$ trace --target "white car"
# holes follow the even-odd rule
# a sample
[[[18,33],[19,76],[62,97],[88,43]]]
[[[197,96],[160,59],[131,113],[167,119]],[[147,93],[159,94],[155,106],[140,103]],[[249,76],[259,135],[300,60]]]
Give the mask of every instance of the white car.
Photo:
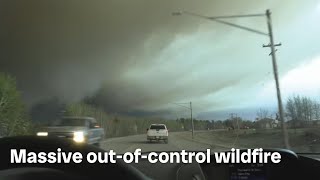
[[[162,140],[166,143],[168,143],[168,130],[166,126],[167,125],[161,124],[151,124],[149,128],[147,130],[147,139],[150,143],[153,140],[159,141]]]

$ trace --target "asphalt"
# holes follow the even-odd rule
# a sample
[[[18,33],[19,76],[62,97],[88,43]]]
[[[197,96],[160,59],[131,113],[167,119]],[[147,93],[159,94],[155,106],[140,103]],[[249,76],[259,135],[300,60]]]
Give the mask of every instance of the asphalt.
[[[179,151],[183,150],[198,151],[205,151],[209,149],[217,151],[225,149],[225,147],[214,146],[214,145],[203,142],[196,141],[184,135],[187,133],[192,133],[190,132],[173,132],[169,134],[169,143],[167,144],[162,141],[158,142],[153,141],[151,143],[147,141],[145,134],[140,135],[128,136],[124,137],[112,138],[105,140],[101,145],[102,148],[108,151],[113,150],[118,154],[122,154],[126,152],[133,152],[139,148],[144,152],[159,151]]]

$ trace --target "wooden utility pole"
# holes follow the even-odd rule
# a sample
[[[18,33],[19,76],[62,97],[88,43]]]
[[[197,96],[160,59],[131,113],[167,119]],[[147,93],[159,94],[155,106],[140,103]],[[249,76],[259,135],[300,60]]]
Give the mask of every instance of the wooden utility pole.
[[[278,73],[276,61],[276,57],[275,53],[276,51],[275,47],[281,45],[281,43],[277,44],[274,44],[273,33],[272,29],[271,14],[270,10],[266,10],[266,13],[256,14],[237,15],[225,16],[206,16],[186,11],[175,12],[171,14],[175,16],[176,16],[184,14],[201,18],[214,21],[223,24],[244,30],[254,33],[266,36],[268,36],[271,42],[267,45],[263,45],[263,47],[270,47],[271,51],[270,55],[272,56],[272,60],[274,76],[276,83],[276,88],[278,104],[279,118],[281,122],[285,147],[290,150],[289,140],[288,139],[288,135],[284,118],[284,112],[281,98],[280,87],[278,77]],[[221,19],[240,18],[259,17],[263,17],[265,16],[267,17],[268,33],[263,32],[259,30],[253,29],[251,28],[226,21],[221,20]]]
[[[194,124],[192,114],[192,102],[190,102],[190,106],[191,118],[192,132],[192,140],[194,137]]]
[[[271,54],[272,59],[273,71],[276,85],[276,89],[278,104],[279,117],[282,127],[284,142],[285,146],[289,149],[290,148],[289,144],[288,135],[284,118],[284,113],[281,96],[279,79],[278,78],[278,72],[276,58],[276,53],[275,55],[276,50],[275,47],[277,46],[281,46],[281,43],[277,44],[274,44],[273,32],[272,27],[271,14],[270,10],[266,10],[267,23],[268,27],[268,31],[270,42],[271,43],[267,45],[263,45],[263,47],[270,47],[271,51],[270,56]]]
[[[194,125],[192,111],[192,102],[191,101],[188,103],[173,103],[173,104],[186,108],[190,110],[191,125],[191,126],[192,130],[191,128],[192,134],[192,140],[194,137]],[[189,106],[183,105],[184,104],[189,104]]]
[[[230,113],[231,118],[232,122],[232,123],[235,127],[234,123],[234,119],[236,119],[237,123],[237,127],[239,132],[239,125],[238,118],[236,113]],[[234,129],[236,128],[234,127],[233,127]],[[235,117],[234,118],[234,116],[235,116]]]

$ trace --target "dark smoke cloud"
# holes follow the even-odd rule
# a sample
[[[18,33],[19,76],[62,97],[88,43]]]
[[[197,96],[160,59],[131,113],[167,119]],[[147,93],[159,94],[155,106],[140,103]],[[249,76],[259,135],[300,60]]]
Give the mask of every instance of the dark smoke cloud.
[[[155,71],[154,80],[143,76],[131,77],[127,74],[132,67],[139,65],[142,74],[150,67],[155,63],[157,67],[156,57],[161,56],[169,44],[178,37],[185,36],[198,30],[203,21],[190,18],[181,18],[177,20],[171,16],[171,12],[181,9],[189,10],[206,14],[223,14],[253,12],[259,12],[265,9],[266,3],[246,0],[239,1],[209,0],[203,1],[187,0],[123,0],[89,1],[72,0],[66,1],[61,0],[49,1],[37,0],[23,1],[9,0],[0,2],[0,46],[1,62],[0,70],[8,72],[17,78],[19,87],[22,91],[27,103],[32,104],[44,98],[55,96],[66,102],[76,101],[91,95],[97,95],[106,107],[122,110],[158,106],[168,102],[177,101],[193,96],[202,96],[222,89],[237,83],[248,74],[242,74],[235,77],[226,77],[223,81],[212,84],[191,79],[184,79],[185,73],[178,68],[176,73],[167,74]],[[222,29],[219,25],[217,35],[221,35],[229,30]],[[279,3],[271,6],[281,6]],[[191,83],[194,88],[189,88]]]

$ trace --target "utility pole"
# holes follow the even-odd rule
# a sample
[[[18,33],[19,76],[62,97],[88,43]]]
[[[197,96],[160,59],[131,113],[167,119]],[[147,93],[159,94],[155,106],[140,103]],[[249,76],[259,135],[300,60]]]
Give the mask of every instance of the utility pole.
[[[193,114],[192,109],[192,102],[190,101],[191,102],[186,103],[188,102],[184,103],[171,103],[176,105],[179,106],[186,108],[190,110],[191,125],[192,130],[191,128],[192,134],[192,140],[194,137],[194,127],[193,116],[192,112]],[[183,105],[185,104],[189,104],[189,106]]]
[[[192,140],[194,137],[194,124],[192,114],[192,103],[190,100],[190,106],[191,118],[192,132]]]
[[[287,149],[290,149],[289,141],[288,139],[288,135],[284,118],[284,112],[281,98],[280,87],[278,77],[278,73],[276,61],[276,57],[275,53],[276,51],[275,47],[281,45],[281,43],[277,44],[274,44],[273,35],[272,29],[271,14],[270,10],[266,10],[266,13],[256,14],[235,15],[227,16],[206,16],[186,11],[175,12],[171,14],[175,16],[176,16],[184,14],[213,21],[230,26],[244,30],[254,33],[266,36],[268,36],[271,42],[267,45],[263,45],[263,47],[270,47],[271,51],[270,55],[272,56],[272,60],[274,76],[276,84],[277,98],[278,102],[279,120],[281,121],[282,127],[283,136],[284,140],[284,144]],[[245,18],[256,17],[264,17],[267,16],[268,33],[263,32],[259,30],[254,29],[244,26],[233,23],[231,23],[227,21],[223,21],[222,19]]]
[[[238,132],[239,130],[239,125],[238,118],[236,113],[230,113],[231,119],[233,124],[234,117],[234,115],[237,122]]]
[[[238,134],[240,129],[239,126],[239,119],[236,113],[237,126],[238,128]]]
[[[234,115],[236,114],[234,113],[230,113],[231,120],[232,120]]]
[[[289,149],[290,148],[288,139],[288,135],[284,118],[284,113],[281,96],[279,79],[278,78],[278,72],[276,58],[276,53],[275,55],[276,50],[275,47],[277,46],[281,46],[281,43],[277,44],[274,44],[273,34],[271,17],[271,13],[269,9],[265,11],[267,12],[266,13],[267,21],[269,38],[270,40],[270,44],[266,45],[263,45],[263,47],[270,47],[271,51],[270,56],[271,54],[274,76],[276,85],[276,89],[278,104],[279,117],[281,122],[283,134],[284,142],[285,146]]]

